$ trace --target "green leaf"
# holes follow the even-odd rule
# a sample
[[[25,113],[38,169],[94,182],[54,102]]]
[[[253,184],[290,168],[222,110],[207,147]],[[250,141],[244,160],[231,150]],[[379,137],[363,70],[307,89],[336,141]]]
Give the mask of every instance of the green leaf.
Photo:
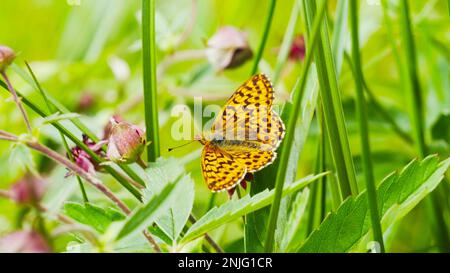
[[[290,212],[283,231],[281,235],[281,239],[279,245],[279,252],[292,252],[296,251],[301,244],[305,229],[305,224],[304,213],[309,197],[309,189],[305,188],[301,194],[298,194],[292,204],[292,208]]]
[[[91,226],[100,233],[104,233],[111,223],[115,221],[122,221],[126,217],[118,211],[114,209],[110,208],[104,209],[93,204],[87,203],[85,205],[77,203],[69,202],[64,205],[65,214],[80,223]]]
[[[450,113],[442,113],[433,125],[431,131],[433,139],[437,140],[441,140],[450,145]]]
[[[117,236],[117,240],[121,239],[131,233],[143,230],[150,225],[159,217],[170,208],[170,206],[175,199],[178,195],[177,191],[181,188],[178,183],[168,183],[163,187],[161,191],[151,197],[151,199],[144,202],[144,205],[138,208],[125,223],[123,227]]]
[[[266,190],[251,197],[247,195],[240,199],[236,200],[231,200],[219,207],[213,208],[194,224],[190,228],[180,242],[185,243],[202,235],[226,223],[239,218],[246,214],[260,209],[271,204],[273,200],[274,190],[270,190]],[[283,190],[283,196],[296,192],[317,179],[327,174],[323,173],[321,174],[308,176],[300,180],[285,186]]]
[[[149,177],[146,180],[147,188],[144,192],[144,199],[149,200],[167,184],[173,182],[177,184],[181,188],[177,192],[176,201],[171,204],[168,210],[155,220],[156,222],[161,229],[172,241],[178,240],[177,239],[188,219],[192,209],[194,201],[194,184],[189,174],[183,175],[185,171],[181,164],[174,158],[164,159],[160,158],[154,163],[150,163],[149,167],[146,171]]]
[[[311,67],[305,88],[305,92],[302,99],[301,106],[302,111],[299,117],[295,128],[294,139],[291,145],[291,151],[286,171],[286,177],[285,184],[292,183],[295,179],[298,166],[298,162],[309,132],[310,125],[313,117],[317,102],[318,90],[318,83],[315,65],[311,63]],[[270,208],[266,208],[247,215],[246,224],[246,246],[247,252],[262,252],[264,249],[263,244],[266,234],[267,221],[269,216]],[[257,184],[252,185],[252,194],[262,191],[263,185],[272,189],[279,163],[277,159],[273,164],[256,175]],[[292,110],[292,102],[287,102],[283,109],[281,117],[284,121],[288,120]],[[282,199],[281,208],[286,207],[290,200]],[[280,221],[277,230],[283,229],[282,225],[285,221]],[[280,219],[287,216],[280,210]],[[294,86],[294,92],[298,89]]]
[[[389,175],[382,181],[377,190],[377,193],[382,225],[383,230],[387,230],[390,226],[408,213],[422,200],[438,186],[450,164],[450,158],[439,163],[437,156],[430,156],[422,161],[414,160],[400,171]],[[300,252],[331,252],[366,251],[365,247],[370,237],[370,224],[367,195],[366,190],[356,197],[350,197],[340,206],[336,212],[329,215],[323,222],[318,229],[314,231],[300,248]]]
[[[347,0],[338,1],[336,12],[335,17],[336,15],[336,20],[334,26],[332,38],[332,43],[333,55],[335,63],[336,74],[338,78],[341,72],[342,68],[344,52],[347,40],[349,38],[347,26],[347,20],[349,1]]]
[[[45,118],[44,117],[43,125],[46,124],[50,124],[54,122],[58,122],[64,120],[69,120],[80,117],[80,115],[76,113],[63,113],[57,112]]]

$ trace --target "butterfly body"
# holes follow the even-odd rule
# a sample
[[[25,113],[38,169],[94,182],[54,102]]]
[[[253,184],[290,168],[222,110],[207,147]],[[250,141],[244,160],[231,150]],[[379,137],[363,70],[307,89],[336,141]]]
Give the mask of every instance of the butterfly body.
[[[272,104],[274,96],[271,83],[264,74],[257,74],[240,86],[227,102],[221,113],[216,117],[210,132],[196,137],[204,146],[201,158],[202,164],[202,173],[208,187],[211,191],[215,192],[232,189],[241,182],[246,176],[260,170],[273,162],[276,157],[276,150],[284,136],[285,128],[277,113],[272,110]]]

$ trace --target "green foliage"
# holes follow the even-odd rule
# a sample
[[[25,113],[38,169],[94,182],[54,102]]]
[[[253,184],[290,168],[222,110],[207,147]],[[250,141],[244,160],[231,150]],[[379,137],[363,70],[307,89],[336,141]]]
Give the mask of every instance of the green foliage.
[[[226,223],[242,217],[244,215],[262,208],[268,205],[270,205],[274,196],[274,190],[266,190],[251,197],[247,195],[240,199],[236,200],[231,200],[223,205],[212,209],[194,224],[191,227],[186,233],[181,242],[186,242],[203,235],[203,234],[220,226]],[[323,174],[306,177],[284,187],[283,192],[283,196],[291,194],[301,189],[326,174]]]
[[[105,232],[112,222],[124,220],[125,216],[121,213],[115,209],[111,208],[104,209],[100,207],[90,203],[81,204],[72,202],[69,202],[64,205],[64,213],[73,219],[80,223],[90,226],[96,230],[101,233]]]
[[[174,201],[178,191],[180,190],[179,184],[173,183],[168,183],[163,187],[161,191],[156,194],[149,200],[148,200],[140,207],[128,218],[123,227],[118,234],[117,239],[119,240],[124,237],[134,232],[142,231],[143,230],[150,225],[159,217],[164,213],[168,211],[167,210]]]
[[[66,177],[67,168],[18,143],[0,142],[0,237],[19,229],[30,228],[43,232],[56,252],[153,252],[155,247],[142,234],[153,237],[163,252],[240,252],[263,252],[268,231],[274,235],[270,241],[275,252],[366,252],[373,239],[363,173],[361,138],[370,142],[374,178],[377,183],[378,207],[387,252],[445,252],[448,247],[449,184],[448,179],[450,86],[449,75],[449,1],[432,1],[382,0],[377,9],[368,1],[358,1],[360,38],[350,41],[349,1],[302,0],[284,1],[171,1],[82,0],[80,6],[73,6],[74,1],[3,1],[0,25],[9,26],[2,29],[2,43],[14,49],[18,56],[6,72],[32,122],[33,137],[22,135],[26,130],[22,117],[12,100],[1,75],[0,84],[0,128],[28,140],[33,138],[63,156],[76,144],[99,164],[109,160],[92,152],[82,141],[82,133],[97,142],[103,139],[105,126],[112,115],[120,115],[123,119],[146,128],[151,151],[142,161],[154,161],[146,168],[137,164],[102,164],[102,171],[92,176],[132,211],[129,215],[104,206],[109,200],[102,192],[91,186],[78,189],[76,176]],[[195,143],[167,154],[167,148],[184,144],[172,134],[178,119],[173,112],[177,105],[186,105],[195,129],[205,129],[205,122],[214,117],[199,113],[195,97],[201,97],[202,111],[207,106],[222,106],[233,90],[248,78],[250,70],[264,72],[274,81],[275,103],[291,137],[282,141],[276,162],[256,174],[249,191],[241,191],[242,199],[228,199],[226,193],[212,193],[205,187],[200,165],[200,145]],[[205,56],[206,42],[218,29],[227,24],[245,33],[249,47],[253,52],[253,60],[233,69],[216,72]],[[18,205],[8,196],[25,175],[33,175],[49,183],[39,205],[44,210],[40,214],[31,206]],[[357,126],[356,88],[352,73],[355,68],[364,72],[360,79],[367,102],[367,138]],[[305,60],[295,60],[290,56],[293,37],[305,37]],[[319,43],[312,47],[313,23],[323,2],[327,13],[318,25]],[[359,62],[349,52],[358,39],[361,54]],[[316,177],[306,175],[328,171],[334,175]],[[280,214],[273,213],[269,229],[269,212],[272,204]],[[404,165],[419,155],[425,160]],[[285,177],[275,182],[280,168]],[[67,215],[76,225],[60,220]],[[189,128],[189,140],[198,132]],[[279,189],[277,198],[273,190],[277,183]],[[313,178],[317,181],[301,191]],[[36,27],[29,32],[30,19]],[[424,202],[428,196],[434,197],[430,203]],[[294,125],[288,121],[297,114]],[[384,178],[395,169],[402,170]],[[302,78],[301,71],[311,70]],[[199,220],[194,224],[194,213]]]
[[[377,189],[377,193],[383,230],[387,230],[390,226],[407,214],[410,211],[422,200],[438,186],[442,179],[450,164],[450,158],[440,162],[436,156],[430,156],[422,161],[414,160],[399,172],[394,173],[386,177],[381,183]],[[337,211],[330,214],[319,227],[317,230],[312,233],[299,250],[301,252],[347,252],[352,250],[359,251],[367,251],[366,246],[360,242],[367,243],[369,228],[369,214],[367,196],[365,191],[356,197],[351,197],[347,198]]]
[[[188,219],[192,209],[194,201],[194,193],[193,182],[189,174],[185,174],[185,170],[173,157],[166,160],[160,158],[157,162],[151,163],[149,167],[146,171],[148,175],[147,182],[147,188],[144,193],[144,200],[150,200],[166,185],[170,183],[176,183],[179,188],[174,199],[176,201],[171,203],[169,209],[156,219],[158,226],[172,241],[176,241],[179,235],[186,223]]]
[[[304,234],[305,228],[305,219],[304,214],[306,206],[309,200],[310,191],[307,187],[303,192],[299,193],[293,201],[291,205],[291,209],[285,225],[284,224],[284,229],[278,239],[278,252],[293,252],[298,249],[302,242]]]

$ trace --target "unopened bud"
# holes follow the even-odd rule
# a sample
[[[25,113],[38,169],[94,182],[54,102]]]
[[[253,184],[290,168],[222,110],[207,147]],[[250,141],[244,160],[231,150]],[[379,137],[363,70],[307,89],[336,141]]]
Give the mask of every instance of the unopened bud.
[[[137,126],[127,122],[123,121],[117,122],[114,118],[110,120],[112,125],[108,140],[107,157],[112,161],[118,163],[123,163],[127,164],[131,163],[136,162],[142,153],[144,149],[146,144],[146,140],[145,135],[143,130]]]
[[[235,28],[230,26],[226,26],[221,28],[208,40],[207,45],[208,47],[206,51],[207,57],[209,61],[214,67],[216,70],[220,70],[234,68],[240,66],[252,57],[252,51],[249,46],[246,35],[242,32]]]
[[[0,72],[1,72],[5,71],[8,66],[13,62],[16,56],[13,50],[10,48],[6,46],[0,45]]]

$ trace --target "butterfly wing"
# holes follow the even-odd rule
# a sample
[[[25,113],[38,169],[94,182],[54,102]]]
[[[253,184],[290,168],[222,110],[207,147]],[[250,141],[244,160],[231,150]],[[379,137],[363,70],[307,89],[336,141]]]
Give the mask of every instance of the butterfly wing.
[[[283,137],[285,129],[282,121],[276,113],[272,109],[274,95],[274,91],[269,79],[263,74],[257,74],[248,80],[235,91],[213,123],[211,130],[213,135],[219,136],[223,139],[233,139],[245,141],[255,141],[269,145],[269,150],[275,150]]]
[[[203,149],[201,158],[202,166],[202,173],[208,187],[211,191],[216,192],[233,188],[243,180],[248,169],[238,161],[234,160],[231,156],[220,149],[209,144],[206,144]]]
[[[254,148],[243,148],[239,146],[232,147],[226,147],[225,152],[231,156],[233,160],[246,167],[248,173],[252,173],[260,170],[274,162],[277,155],[275,151],[267,151]]]

